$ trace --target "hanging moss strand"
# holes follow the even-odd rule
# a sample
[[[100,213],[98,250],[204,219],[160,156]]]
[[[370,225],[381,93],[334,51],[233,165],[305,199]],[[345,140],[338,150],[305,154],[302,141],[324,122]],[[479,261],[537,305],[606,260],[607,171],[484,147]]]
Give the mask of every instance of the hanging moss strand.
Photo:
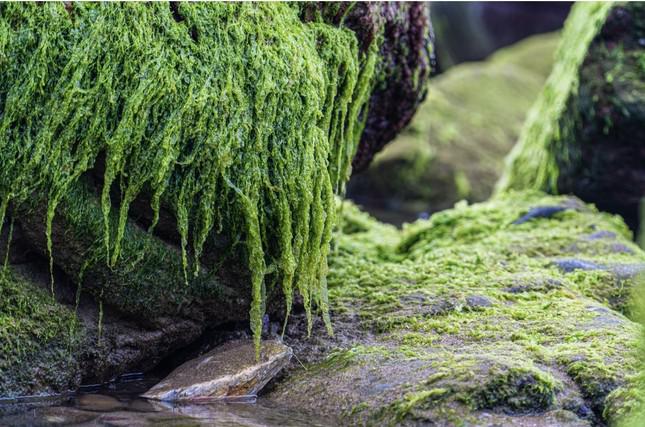
[[[68,11],[62,3],[0,4],[0,197],[0,220],[11,202],[19,204],[35,193],[48,194],[47,244],[53,269],[56,250],[50,239],[58,203],[83,174],[95,167],[99,158],[105,163],[100,199],[104,220],[103,243],[110,266],[120,262],[120,253],[131,205],[143,192],[149,194],[153,232],[162,207],[173,212],[180,237],[186,284],[197,273],[204,248],[216,231],[244,244],[251,291],[250,322],[258,350],[269,276],[284,291],[288,314],[295,289],[302,295],[311,327],[312,304],[318,305],[327,321],[326,260],[335,221],[334,194],[342,190],[362,128],[360,117],[367,104],[377,49],[360,56],[354,33],[319,22],[302,23],[296,3],[178,3],[174,12],[167,3],[75,3]],[[118,210],[118,221],[111,221],[111,211]]]

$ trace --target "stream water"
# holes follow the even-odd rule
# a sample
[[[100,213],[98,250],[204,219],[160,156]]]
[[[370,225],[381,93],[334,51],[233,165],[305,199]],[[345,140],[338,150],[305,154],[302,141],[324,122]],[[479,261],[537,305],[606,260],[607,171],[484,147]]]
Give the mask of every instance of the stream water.
[[[130,427],[154,425],[159,426],[237,426],[242,427],[279,426],[318,427],[334,425],[330,420],[323,420],[317,417],[280,407],[261,397],[254,401],[248,399],[234,402],[217,402],[194,404],[176,404],[146,400],[137,397],[157,382],[159,378],[131,374],[106,385],[82,387],[77,393],[61,396],[37,397],[26,397],[15,399],[0,399],[0,427],[29,426],[126,426]]]

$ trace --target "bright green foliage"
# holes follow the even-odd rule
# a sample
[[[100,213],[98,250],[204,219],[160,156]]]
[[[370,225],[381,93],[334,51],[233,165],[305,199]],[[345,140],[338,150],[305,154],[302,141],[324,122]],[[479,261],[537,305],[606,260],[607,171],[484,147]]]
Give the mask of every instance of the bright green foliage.
[[[181,240],[184,270],[198,273],[199,259],[208,238],[218,232],[244,243],[252,284],[251,327],[259,345],[266,273],[270,271],[281,281],[289,308],[294,287],[302,294],[308,313],[314,301],[325,311],[327,256],[334,220],[334,193],[342,190],[361,130],[359,117],[367,102],[375,61],[375,46],[361,59],[354,34],[319,22],[301,23],[296,4],[180,3],[173,9],[166,3],[77,3],[67,8],[62,4],[1,4],[0,12],[0,225],[9,202],[19,204],[35,193],[48,195],[47,223],[50,254],[56,255],[49,235],[58,204],[83,173],[93,168],[102,155],[106,159],[101,201],[104,231],[102,240],[111,266],[118,263],[130,205],[142,192],[150,195],[155,224],[162,204],[173,210]],[[111,192],[120,193],[118,223],[112,224],[109,213],[114,209]]]
[[[628,401],[629,405],[621,409],[620,413],[621,417],[621,422],[617,425],[620,427],[637,427],[645,425],[645,329],[643,329],[638,347],[638,351],[640,366],[640,371],[634,380],[638,386],[631,389],[618,391],[611,396],[612,400],[619,402]],[[645,275],[641,275],[637,284],[634,288],[632,303],[634,310],[634,317],[643,325],[645,325]]]
[[[559,171],[556,155],[566,158],[569,143],[575,130],[572,118],[564,114],[569,102],[577,93],[579,81],[579,69],[586,55],[590,44],[603,24],[613,4],[612,2],[581,2],[574,5],[565,25],[552,72],[537,100],[529,112],[518,142],[508,156],[506,171],[497,185],[498,191],[504,191],[510,189],[539,189],[547,191],[556,191]]]

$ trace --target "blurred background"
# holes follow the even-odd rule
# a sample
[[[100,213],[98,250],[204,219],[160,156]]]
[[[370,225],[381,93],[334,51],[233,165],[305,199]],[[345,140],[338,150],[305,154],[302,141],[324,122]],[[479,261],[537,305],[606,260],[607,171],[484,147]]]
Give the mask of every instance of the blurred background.
[[[379,219],[398,225],[428,216],[434,212],[452,207],[458,200],[483,201],[489,197],[502,170],[504,158],[516,141],[526,114],[539,92],[551,69],[554,53],[559,40],[559,32],[570,9],[570,2],[433,2],[430,7],[435,37],[436,72],[430,83],[427,98],[416,114],[411,124],[380,152],[367,170],[354,175],[348,185],[347,196]]]

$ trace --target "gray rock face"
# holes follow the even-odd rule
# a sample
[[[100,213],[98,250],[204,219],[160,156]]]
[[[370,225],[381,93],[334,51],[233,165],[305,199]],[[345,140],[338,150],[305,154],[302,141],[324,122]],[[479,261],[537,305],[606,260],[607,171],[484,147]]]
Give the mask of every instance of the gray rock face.
[[[263,341],[260,358],[256,361],[254,345],[249,339],[225,344],[198,358],[188,361],[174,370],[169,376],[146,392],[142,397],[150,399],[165,401],[220,400],[232,399],[249,396],[253,397],[281,370],[289,363],[292,355],[291,348],[277,341]]]

